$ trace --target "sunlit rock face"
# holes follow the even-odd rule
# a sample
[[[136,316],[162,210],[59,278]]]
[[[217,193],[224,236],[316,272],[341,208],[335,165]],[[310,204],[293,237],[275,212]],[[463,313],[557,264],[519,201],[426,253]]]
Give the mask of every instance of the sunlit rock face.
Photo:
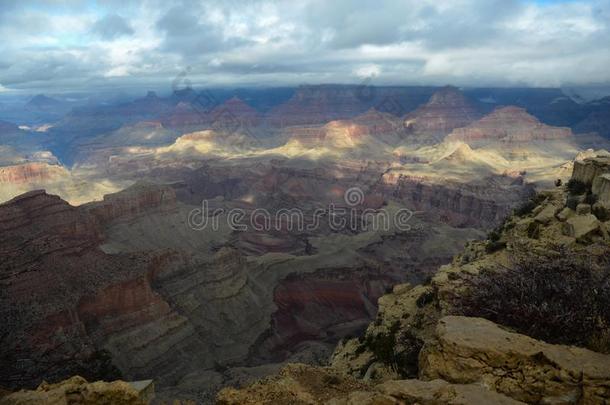
[[[465,127],[474,121],[478,119],[481,115],[465,96],[456,88],[449,86],[435,92],[428,102],[406,116],[404,120],[404,125],[410,137],[419,142],[424,143],[435,143],[440,141],[455,128]]]
[[[543,124],[533,116],[527,113],[525,109],[518,107],[510,106],[496,109],[496,110],[477,121],[463,128],[454,129],[446,138],[449,141],[463,141],[469,143],[474,143],[477,141],[498,141],[510,143],[551,140],[569,138],[572,134],[570,128],[564,128],[554,127]]]

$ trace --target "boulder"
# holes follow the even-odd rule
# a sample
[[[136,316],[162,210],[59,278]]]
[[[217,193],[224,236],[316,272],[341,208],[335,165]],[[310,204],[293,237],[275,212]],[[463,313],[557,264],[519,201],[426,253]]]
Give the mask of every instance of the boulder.
[[[577,215],[584,215],[591,214],[591,205],[584,203],[580,203],[582,204],[578,204],[576,210]]]
[[[575,211],[569,208],[570,207],[565,207],[564,209],[557,214],[557,218],[562,222],[564,222],[568,219],[575,215]]]
[[[558,209],[555,205],[550,204],[545,206],[544,207],[535,217],[535,220],[538,222],[543,224],[547,224],[554,220],[555,216],[555,212],[556,213]]]
[[[596,202],[592,207],[592,212],[600,221],[604,222],[610,220],[610,205],[605,205],[599,202]]]
[[[586,237],[599,230],[600,223],[597,217],[591,214],[587,214],[585,215],[580,215],[574,216],[568,219],[564,224],[563,231],[564,235],[570,236],[577,239],[581,238]]]
[[[578,404],[601,404],[610,402],[610,356],[575,347],[548,344],[520,334],[510,332],[485,319],[456,316],[446,316],[439,321],[436,331],[436,340],[427,343],[420,354],[420,379],[443,379],[452,383],[463,384],[480,383],[502,394],[527,403]]]

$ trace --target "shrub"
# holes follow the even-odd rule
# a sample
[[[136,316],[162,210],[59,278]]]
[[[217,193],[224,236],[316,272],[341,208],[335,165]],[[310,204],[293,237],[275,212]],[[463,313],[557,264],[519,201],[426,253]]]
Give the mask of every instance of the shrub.
[[[514,214],[518,216],[524,216],[529,214],[539,205],[544,201],[546,197],[541,194],[537,194],[519,206],[514,210]]]
[[[528,237],[534,239],[538,239],[540,235],[540,225],[539,223],[534,221],[535,222],[532,222],[528,225],[527,230]]]
[[[514,214],[517,216],[523,216],[527,215],[532,212],[536,205],[532,200],[528,200],[528,201],[524,203],[519,206],[514,210]]]
[[[575,195],[580,195],[584,194],[587,190],[587,187],[585,183],[579,180],[574,179],[570,179],[567,184],[567,188],[570,194]]]
[[[595,205],[592,210],[593,213],[600,221],[605,222],[609,220],[610,220],[610,210],[604,207],[605,206]]]
[[[554,257],[546,257],[534,256],[525,258],[511,268],[500,270],[484,270],[477,276],[473,276],[467,283],[467,293],[460,297],[455,298],[455,309],[458,314],[489,319],[494,322],[514,329],[519,332],[551,343],[587,346],[595,350],[610,352],[610,269],[608,265],[599,266],[566,252]]]
[[[83,377],[89,381],[104,380],[110,381],[115,380],[122,379],[123,377],[121,372],[113,363],[111,354],[107,350],[104,349],[93,352],[91,356],[84,362],[79,361],[73,374],[77,374]]]
[[[584,200],[584,203],[591,205],[595,204],[598,200],[598,199],[597,195],[596,195],[591,192],[588,192]]]
[[[495,229],[488,233],[487,237],[490,241],[495,242],[499,240],[501,236],[501,232],[497,229]]]
[[[370,335],[366,337],[365,345],[375,356],[377,360],[391,367],[403,378],[413,378],[417,377],[418,371],[418,355],[423,345],[423,341],[412,334],[410,329],[400,330],[400,323],[397,321],[392,324],[387,333],[383,332],[376,335]]]
[[[507,243],[503,241],[490,241],[486,244],[485,248],[486,252],[490,254],[503,249],[507,247]]]
[[[398,358],[397,362],[398,366],[397,370],[402,378],[418,378],[419,364],[418,360],[420,352],[424,342],[413,334],[410,329],[408,329],[401,332],[396,340],[402,346],[402,351],[398,354]]]
[[[394,349],[396,344],[396,335],[400,326],[400,322],[394,322],[387,333],[383,332],[376,335],[367,336],[365,344],[368,349],[374,354],[379,361],[390,365],[395,363],[395,353]]]
[[[422,308],[428,304],[432,302],[433,302],[436,297],[436,292],[434,290],[423,293],[421,296],[420,295],[416,301],[416,304],[418,308]]]
[[[567,207],[573,210],[576,210],[577,206],[580,202],[580,198],[576,196],[568,196],[566,200],[566,207]]]

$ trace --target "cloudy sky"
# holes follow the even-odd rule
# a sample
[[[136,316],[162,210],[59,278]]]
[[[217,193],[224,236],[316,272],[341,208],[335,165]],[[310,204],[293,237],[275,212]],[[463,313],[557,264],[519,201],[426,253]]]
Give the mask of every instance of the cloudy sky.
[[[501,85],[554,86],[610,83],[610,0],[320,0],[274,1],[216,0],[194,1],[149,0],[139,1],[122,0],[92,1],[58,0],[39,1],[0,0],[0,90],[54,91],[112,87],[156,87],[168,85],[183,71],[194,85],[208,86],[219,85],[287,85],[323,83],[356,83],[369,78],[379,84],[453,84],[465,86]]]

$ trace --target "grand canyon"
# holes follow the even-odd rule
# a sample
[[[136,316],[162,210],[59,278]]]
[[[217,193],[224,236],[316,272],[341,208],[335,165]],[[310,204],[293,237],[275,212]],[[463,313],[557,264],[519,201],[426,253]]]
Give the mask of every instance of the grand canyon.
[[[309,84],[272,82],[264,84],[198,84],[197,68],[183,67],[152,81],[121,82],[132,73],[106,74],[100,91],[96,74],[75,88],[60,68],[49,70],[61,82],[17,81],[15,70],[0,70],[0,404],[209,404],[489,404],[504,403],[603,404],[610,400],[610,267],[610,93],[603,84],[547,85],[490,82],[483,76],[465,82],[461,76],[426,76],[430,84],[415,83],[408,77],[387,79],[375,69],[358,74],[357,80],[341,80],[341,74]],[[237,5],[188,12],[174,5],[152,25],[177,47],[195,56],[186,38],[208,35],[190,15],[198,11],[211,20],[240,11]],[[132,23],[111,12],[83,32],[119,49],[134,46],[127,38],[149,31],[137,18]],[[213,59],[206,65],[220,78],[240,68],[236,64]],[[16,16],[45,10],[39,4],[14,6]],[[526,10],[554,10],[555,5],[535,4]],[[252,34],[255,42],[271,53],[270,44]],[[278,67],[252,65],[253,74]],[[143,59],[128,72],[148,67]],[[148,4],[136,10],[157,10]]]

